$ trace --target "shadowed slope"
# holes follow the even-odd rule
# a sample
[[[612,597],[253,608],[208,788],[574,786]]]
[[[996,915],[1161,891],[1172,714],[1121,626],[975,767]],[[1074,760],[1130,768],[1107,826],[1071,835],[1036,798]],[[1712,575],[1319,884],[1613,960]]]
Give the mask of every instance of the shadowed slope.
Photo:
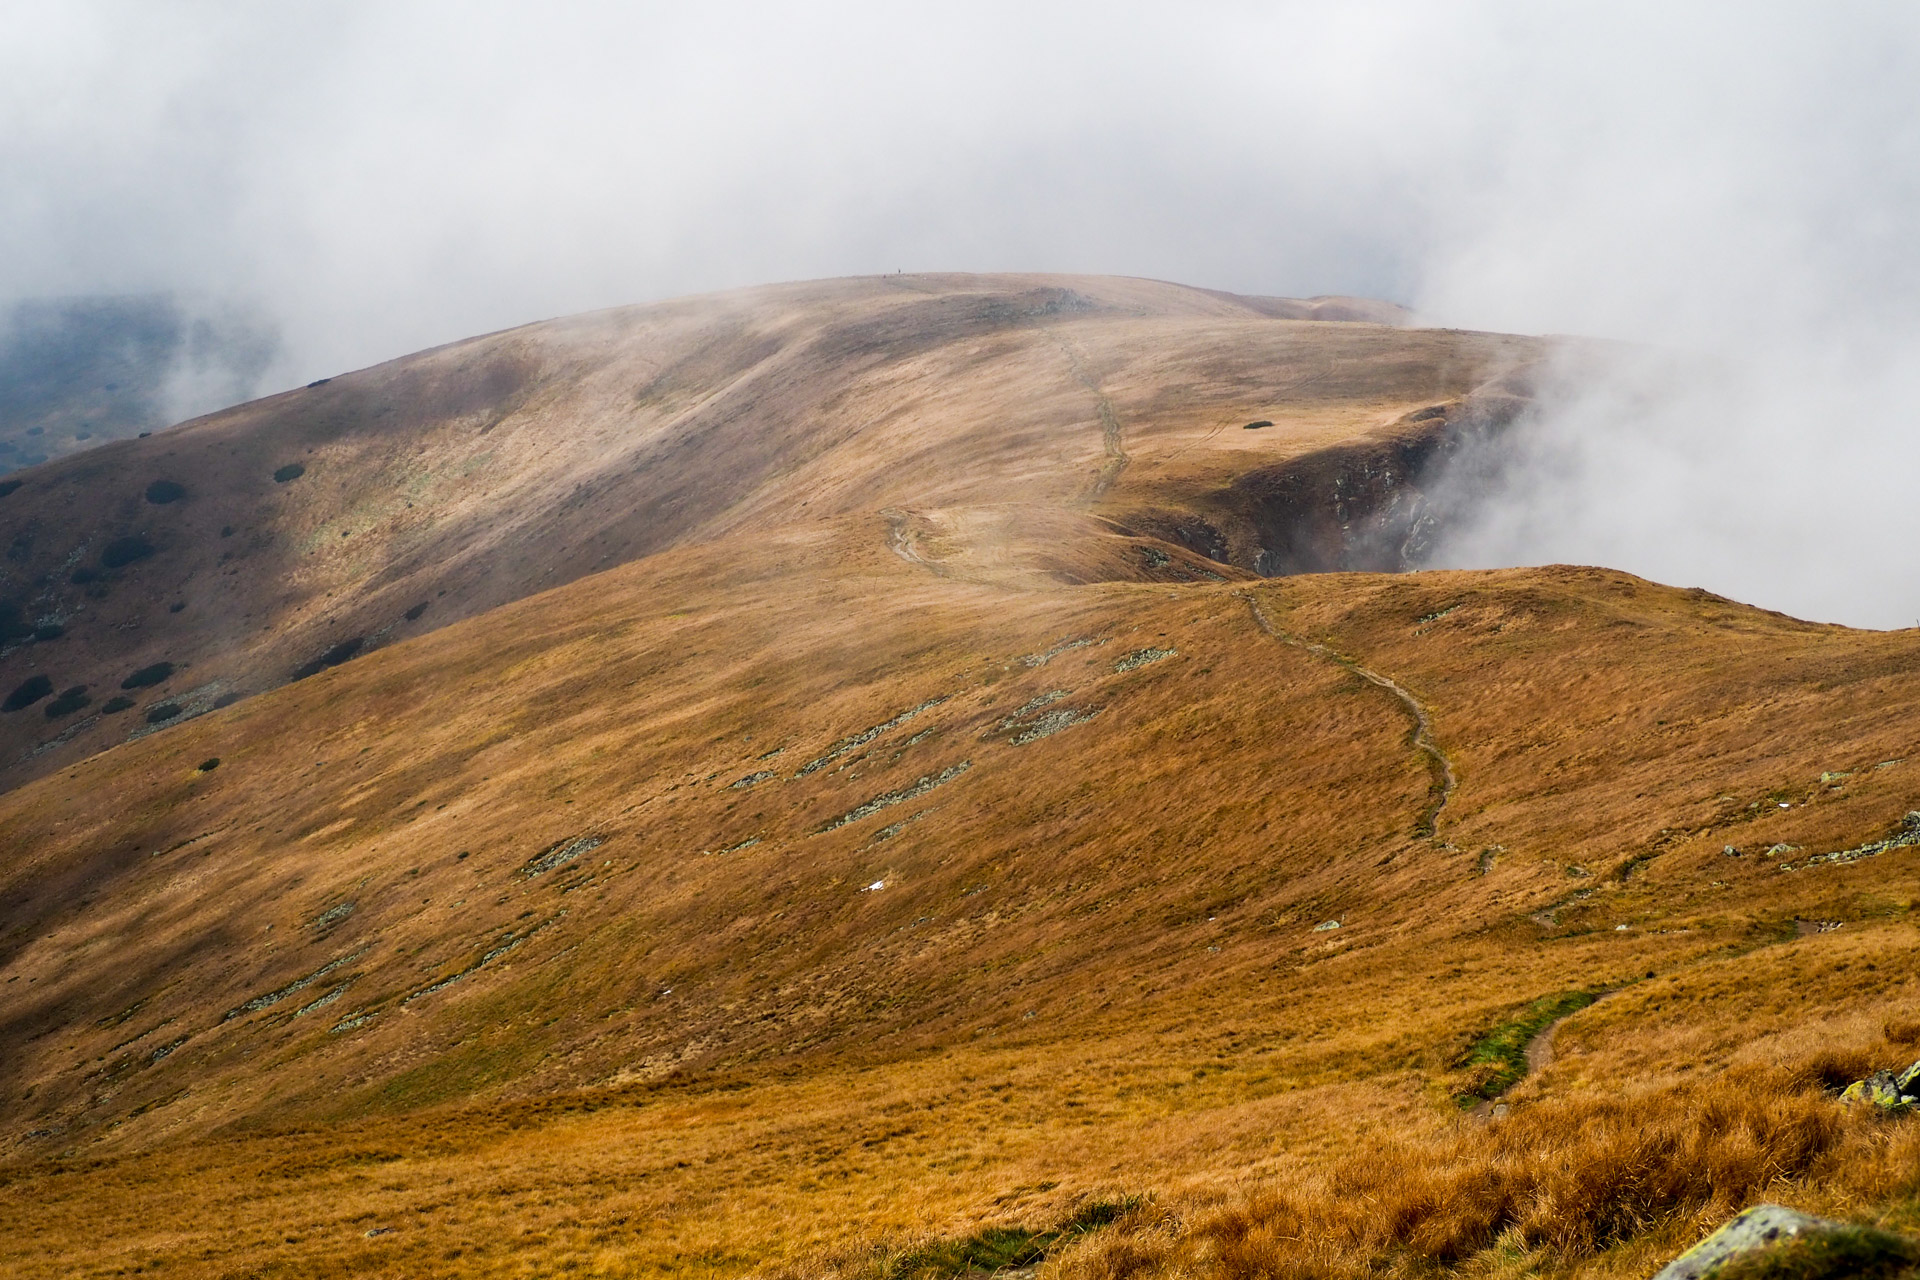
[[[32,470],[0,502],[0,694],[37,675],[77,697],[0,715],[0,780],[31,777],[178,715],[190,715],[528,594],[677,545],[885,508],[945,513],[995,542],[1060,547],[1060,517],[1094,508],[1117,515],[1152,507],[1139,533],[1161,533],[1188,490],[1203,495],[1237,477],[1392,423],[1411,405],[1454,397],[1535,350],[1528,340],[1274,318],[1317,308],[1138,281],[1060,277],[897,277],[778,287],[547,322],[412,356]],[[1254,570],[1264,554],[1245,499],[1210,498],[1218,531],[1185,537],[1192,550]],[[1140,576],[1153,562],[1080,553],[1032,567],[1077,577]],[[122,690],[129,675],[164,662],[171,670],[160,683]],[[1282,424],[1259,434],[1237,428],[1262,415]]]

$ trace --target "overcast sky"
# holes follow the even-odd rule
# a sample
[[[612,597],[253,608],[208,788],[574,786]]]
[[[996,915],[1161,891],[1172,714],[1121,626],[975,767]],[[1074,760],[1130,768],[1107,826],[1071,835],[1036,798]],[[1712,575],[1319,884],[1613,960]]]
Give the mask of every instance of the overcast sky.
[[[1245,292],[1389,296],[1449,325],[1614,336],[1696,355],[1715,372],[1681,392],[1614,387],[1559,407],[1530,444],[1501,515],[1453,544],[1458,563],[1594,560],[1816,616],[1886,626],[1920,621],[1920,432],[1920,6],[1909,4],[1192,4],[712,5],[413,3],[0,3],[0,298],[174,289],[264,310],[283,330],[282,385],[542,316],[752,283],[895,270],[1082,270],[1152,276]]]

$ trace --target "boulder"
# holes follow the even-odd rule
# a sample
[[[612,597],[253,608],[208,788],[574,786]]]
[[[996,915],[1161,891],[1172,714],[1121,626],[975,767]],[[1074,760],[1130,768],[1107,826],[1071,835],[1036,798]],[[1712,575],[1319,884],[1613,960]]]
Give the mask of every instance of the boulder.
[[[1799,1280],[1840,1280],[1844,1277],[1903,1277],[1920,1264],[1920,1244],[1897,1235],[1811,1215],[1782,1206],[1765,1204],[1746,1210],[1702,1242],[1664,1267],[1652,1280],[1735,1280],[1740,1277],[1792,1276]]]
[[[1903,1111],[1920,1105],[1920,1062],[1916,1062],[1900,1072],[1882,1070],[1850,1085],[1841,1095],[1841,1100],[1849,1104],[1870,1103],[1888,1111]]]

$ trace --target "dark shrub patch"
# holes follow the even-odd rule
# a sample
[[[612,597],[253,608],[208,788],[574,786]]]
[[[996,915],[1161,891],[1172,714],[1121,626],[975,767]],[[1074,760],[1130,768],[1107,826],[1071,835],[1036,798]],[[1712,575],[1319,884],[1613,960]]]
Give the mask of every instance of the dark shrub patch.
[[[102,714],[116,714],[132,708],[135,704],[134,700],[120,695],[115,695],[102,704],[101,709]]]
[[[237,690],[231,690],[220,695],[213,703],[213,709],[220,709],[234,704],[241,700],[245,695]]]
[[[86,693],[87,686],[81,685],[67,689],[45,707],[45,713],[48,719],[58,718],[78,711],[90,704],[92,700]]]
[[[0,481],[0,497],[4,497],[18,490],[25,483],[21,480],[15,479],[11,480]]]
[[[364,645],[364,637],[355,636],[337,643],[317,658],[296,669],[291,677],[295,680],[305,679],[325,669],[345,663],[357,655]]]
[[[323,377],[306,384],[309,389],[326,385],[331,381],[331,377]]]
[[[101,576],[98,570],[87,567],[82,567],[73,571],[70,577],[70,582],[76,585],[85,585],[97,581]]]
[[[146,489],[145,496],[148,502],[157,505],[164,505],[186,498],[187,492],[184,486],[174,481],[161,479],[153,481]]]
[[[429,602],[424,601],[411,607],[405,611],[404,617],[409,622],[418,620],[429,609]]]
[[[102,552],[100,560],[102,567],[109,569],[121,568],[153,555],[155,548],[141,535],[131,535],[110,541]]]
[[[169,678],[175,671],[175,665],[168,661],[161,661],[139,669],[123,680],[120,687],[124,690],[148,687],[159,684]]]
[[[169,612],[177,614],[185,610],[186,606],[185,601],[176,602],[169,606]]]
[[[285,483],[298,478],[304,474],[305,468],[303,464],[294,462],[282,466],[275,470],[273,477],[276,483]]]
[[[148,723],[153,724],[161,723],[177,717],[182,713],[182,707],[176,702],[164,702],[151,706],[146,713],[146,719]]]
[[[24,681],[14,689],[0,705],[0,712],[12,712],[20,710],[52,694],[53,686],[50,678],[44,675],[35,675]]]
[[[48,641],[59,638],[65,634],[65,628],[62,624],[54,623],[46,623],[36,627],[33,632],[34,638],[39,641]]]
[[[34,627],[26,619],[24,609],[14,600],[0,600],[0,645],[15,639],[22,639],[35,633]]]
[[[220,533],[220,537],[225,538],[232,536],[234,532],[233,525],[222,526]]]
[[[209,772],[219,767],[221,762],[219,757],[211,757],[199,764],[197,768],[199,772]]]

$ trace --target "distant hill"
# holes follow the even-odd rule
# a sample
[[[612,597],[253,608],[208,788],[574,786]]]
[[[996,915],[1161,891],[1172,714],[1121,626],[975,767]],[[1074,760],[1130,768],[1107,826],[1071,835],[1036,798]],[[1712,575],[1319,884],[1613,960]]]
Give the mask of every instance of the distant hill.
[[[85,693],[0,717],[0,787],[150,730],[156,709],[190,716],[390,643],[637,558],[730,533],[890,511],[905,546],[939,525],[950,555],[975,536],[1000,547],[1005,567],[1060,580],[1196,578],[1230,567],[1261,575],[1315,568],[1407,568],[1427,536],[1416,480],[1427,456],[1474,422],[1499,420],[1521,402],[1504,387],[1546,348],[1534,339],[1392,327],[1405,313],[1364,300],[1243,298],[1155,282],[1073,277],[889,277],[765,288],[553,321],[442,347],[55,461],[0,482],[0,698],[36,678]],[[155,305],[141,329],[118,310],[130,348],[159,357],[175,313]],[[134,673],[164,668],[167,679],[123,689]]]
[[[167,425],[177,417],[250,398],[276,351],[277,341],[268,325],[236,311],[193,308],[171,294],[36,299],[17,302],[0,314],[0,475]]]

